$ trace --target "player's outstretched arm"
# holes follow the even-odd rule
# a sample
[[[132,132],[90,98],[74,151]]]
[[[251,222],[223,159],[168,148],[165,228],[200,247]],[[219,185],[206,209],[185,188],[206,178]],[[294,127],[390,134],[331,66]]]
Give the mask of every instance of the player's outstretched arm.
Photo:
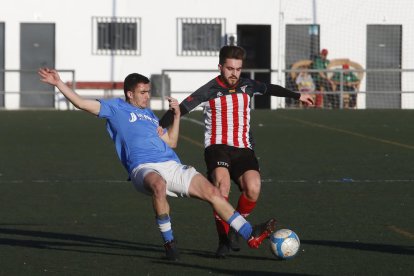
[[[167,97],[167,98],[169,102],[170,110],[168,111],[171,111],[173,115],[173,120],[172,125],[168,128],[167,132],[163,135],[160,137],[172,148],[173,148],[177,147],[179,134],[180,117],[181,115],[180,108],[178,102],[175,98]]]
[[[59,75],[57,71],[53,69],[45,68],[41,68],[38,72],[41,78],[41,81],[51,85],[56,86],[65,97],[76,107],[80,109],[88,112],[95,115],[98,115],[100,110],[100,102],[93,100],[84,99],[75,92],[70,88],[61,80]]]
[[[210,94],[209,89],[209,88],[212,84],[213,80],[204,85],[198,89],[190,95],[183,100],[179,106],[179,110],[182,117],[183,116],[187,114],[191,111],[193,110],[203,102],[208,100]],[[168,110],[161,118],[159,122],[159,123],[161,127],[166,128],[172,124],[173,122],[174,113],[170,110]]]
[[[270,84],[268,85],[269,93],[269,94],[273,96],[284,97],[293,98],[302,102],[308,105],[314,105],[313,100],[311,95],[294,92],[284,87],[278,85]]]

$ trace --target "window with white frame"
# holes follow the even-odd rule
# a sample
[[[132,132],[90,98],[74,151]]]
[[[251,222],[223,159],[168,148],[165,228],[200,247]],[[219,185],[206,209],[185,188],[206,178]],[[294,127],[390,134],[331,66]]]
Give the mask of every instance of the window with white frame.
[[[177,54],[180,56],[217,56],[222,45],[223,45],[225,34],[225,18],[177,18]]]
[[[92,20],[93,44],[92,53],[98,55],[108,55],[112,54],[117,55],[140,55],[141,51],[140,47],[141,19],[133,17],[93,17]]]

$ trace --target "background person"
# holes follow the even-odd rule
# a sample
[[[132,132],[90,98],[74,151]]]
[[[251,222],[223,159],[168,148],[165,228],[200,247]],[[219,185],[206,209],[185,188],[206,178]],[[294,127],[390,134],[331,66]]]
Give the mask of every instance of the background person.
[[[344,64],[343,63],[342,68],[344,70],[342,74],[343,76],[343,82],[341,82],[341,72],[335,72],[331,80],[332,80],[333,83],[336,91],[340,91],[342,88],[342,91],[352,92],[356,92],[358,89],[360,82],[358,78],[353,72],[349,71],[350,67],[349,64]],[[350,93],[349,96],[349,101],[344,100],[344,103],[345,107],[354,108],[356,105],[356,93]]]
[[[320,71],[312,74],[313,79],[315,84],[315,89],[321,93],[328,92],[333,92],[333,86],[332,82],[328,77],[327,73],[323,71],[326,70],[330,62],[328,58],[327,59],[328,53],[328,49],[322,49],[319,55],[312,60],[311,69],[322,70]],[[336,95],[328,94],[324,98],[325,105],[333,107],[338,106],[339,100],[340,99],[336,99]]]
[[[310,94],[314,103],[315,101],[315,97],[316,95],[314,94],[315,90],[315,85],[313,79],[311,75],[308,71],[308,67],[304,66],[300,68],[301,70],[295,80],[295,82],[297,86],[298,91],[301,93],[309,93],[309,96]]]

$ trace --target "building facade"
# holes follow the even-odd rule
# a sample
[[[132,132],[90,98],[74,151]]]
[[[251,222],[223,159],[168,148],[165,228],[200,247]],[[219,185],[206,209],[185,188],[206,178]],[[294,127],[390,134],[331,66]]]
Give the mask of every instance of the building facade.
[[[399,0],[398,3],[382,0],[349,1],[331,0],[241,0],[237,1],[165,0],[139,1],[135,0],[92,0],[88,1],[25,0],[3,1],[0,11],[0,96],[0,109],[38,108],[65,108],[53,89],[39,82],[36,69],[45,66],[57,68],[66,81],[109,83],[122,82],[125,76],[132,72],[138,72],[153,79],[155,97],[169,93],[180,100],[217,74],[218,51],[222,45],[234,43],[247,49],[246,69],[260,69],[256,71],[247,70],[246,74],[259,80],[289,86],[290,67],[297,61],[309,59],[323,48],[329,49],[329,59],[346,59],[360,64],[365,74],[359,89],[358,108],[414,108],[414,18],[411,14],[414,4],[413,0]],[[282,108],[287,106],[285,99],[265,98],[255,99],[256,108]],[[111,95],[123,95],[121,91],[105,91]],[[81,93],[95,93],[86,87]]]

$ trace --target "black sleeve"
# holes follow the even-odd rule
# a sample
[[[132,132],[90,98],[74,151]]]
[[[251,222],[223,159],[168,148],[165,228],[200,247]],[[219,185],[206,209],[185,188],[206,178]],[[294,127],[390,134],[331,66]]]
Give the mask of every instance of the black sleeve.
[[[267,87],[268,90],[267,93],[273,96],[283,97],[292,98],[299,100],[300,96],[300,93],[294,92],[288,89],[281,86],[272,84],[268,84]]]
[[[174,114],[172,110],[167,110],[159,121],[159,125],[163,128],[166,128],[172,125],[174,118]],[[180,108],[181,116],[182,116],[188,113],[187,109],[181,104],[180,103]]]
[[[180,108],[181,116],[185,115],[194,109],[202,103],[209,100],[211,96],[210,88],[216,84],[216,80],[212,79],[212,80],[202,86],[190,95],[183,100],[180,104]],[[159,122],[159,125],[164,128],[169,127],[173,122],[173,112],[169,109],[162,117]]]

